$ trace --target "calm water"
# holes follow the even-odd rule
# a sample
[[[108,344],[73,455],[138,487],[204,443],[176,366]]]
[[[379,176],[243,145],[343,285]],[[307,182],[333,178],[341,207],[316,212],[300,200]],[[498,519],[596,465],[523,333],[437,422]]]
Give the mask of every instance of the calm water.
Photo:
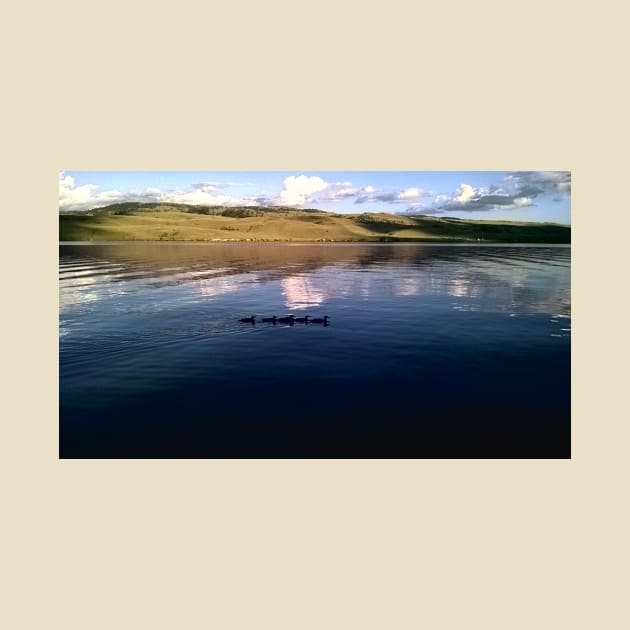
[[[60,244],[60,457],[570,457],[570,247],[561,246],[438,246],[414,244],[355,245],[217,244]],[[254,314],[260,317],[289,315],[330,316],[330,325],[242,324],[237,319]]]

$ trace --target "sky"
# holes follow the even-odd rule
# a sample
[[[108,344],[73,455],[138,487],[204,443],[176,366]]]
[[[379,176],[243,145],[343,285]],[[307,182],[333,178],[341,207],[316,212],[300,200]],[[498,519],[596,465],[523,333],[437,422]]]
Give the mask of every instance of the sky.
[[[394,171],[244,171],[218,172],[191,171],[64,171],[59,174],[59,211],[83,211],[115,203],[130,201],[183,203],[192,205],[265,206],[279,205],[300,208],[314,208],[347,214],[370,212],[410,213],[459,218],[528,221],[548,221],[567,224],[571,223],[571,174],[567,171],[440,171],[430,172]]]

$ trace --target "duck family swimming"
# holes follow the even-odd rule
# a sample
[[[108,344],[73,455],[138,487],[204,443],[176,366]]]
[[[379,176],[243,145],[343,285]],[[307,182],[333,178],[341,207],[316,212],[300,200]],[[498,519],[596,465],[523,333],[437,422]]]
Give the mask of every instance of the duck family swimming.
[[[288,324],[292,326],[294,323],[315,324],[319,324],[328,325],[329,316],[326,315],[322,318],[310,318],[308,315],[300,317],[295,317],[294,315],[290,315],[282,317],[279,317],[275,316],[261,318],[262,323],[271,323],[275,325],[278,323]],[[255,315],[251,315],[250,317],[241,318],[239,321],[243,323],[248,323],[255,324],[257,319]]]

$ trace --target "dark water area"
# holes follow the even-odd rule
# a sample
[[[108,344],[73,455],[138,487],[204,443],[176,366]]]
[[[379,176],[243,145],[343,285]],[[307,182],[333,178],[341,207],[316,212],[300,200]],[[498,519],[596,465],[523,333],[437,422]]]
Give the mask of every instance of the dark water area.
[[[60,379],[60,458],[570,458],[570,246],[470,246],[410,244],[135,244],[61,244],[60,251],[59,375]],[[254,314],[259,318],[284,315],[330,317],[329,324],[240,323],[238,319]]]

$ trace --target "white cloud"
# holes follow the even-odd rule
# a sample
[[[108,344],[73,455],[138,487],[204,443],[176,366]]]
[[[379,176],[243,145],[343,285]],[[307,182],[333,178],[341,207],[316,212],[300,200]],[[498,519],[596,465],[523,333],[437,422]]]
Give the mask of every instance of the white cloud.
[[[87,202],[91,198],[93,190],[97,188],[97,186],[93,184],[87,184],[82,186],[76,187],[74,178],[68,175],[61,173],[59,180],[59,194],[60,206],[65,204],[82,203]]]
[[[571,173],[568,171],[519,171],[508,173],[504,179],[504,183],[509,192],[515,196],[528,196],[535,197],[544,194],[560,195],[560,198],[570,199],[571,185]]]
[[[353,186],[351,182],[337,182],[328,185],[323,194],[317,197],[317,201],[327,201],[332,202],[349,197],[356,196],[359,192],[357,188]]]
[[[215,191],[217,188],[216,184],[210,183],[200,183],[198,184],[193,184],[192,188],[196,190],[202,191],[207,193],[211,193]]]
[[[235,197],[228,195],[214,194],[212,189],[205,190],[203,189],[196,189],[184,193],[177,191],[171,191],[160,193],[157,197],[156,201],[194,205],[205,205],[210,206],[217,205],[222,206],[237,205],[250,206],[259,205],[255,200]]]
[[[355,203],[360,204],[369,202],[390,203],[408,203],[427,196],[428,193],[421,189],[416,187],[412,187],[396,191],[390,191],[386,192],[380,191],[373,186],[369,185],[358,191],[357,197]]]
[[[476,196],[478,192],[475,188],[468,184],[462,183],[460,187],[456,190],[453,198],[455,202],[462,203],[466,203]]]
[[[410,200],[419,198],[423,195],[423,191],[418,188],[408,188],[403,190],[398,193],[397,198],[401,200]]]
[[[94,192],[99,186],[92,184],[85,184],[81,186],[76,186],[74,178],[62,172],[59,177],[59,208],[63,210],[79,210],[88,209],[100,205],[105,205],[123,200],[124,194],[117,190],[104,191],[95,195]]]
[[[183,192],[176,190],[163,191],[154,187],[149,187],[144,190],[125,193],[115,189],[97,192],[98,186],[94,184],[85,184],[81,186],[76,186],[74,178],[62,172],[59,177],[59,209],[69,211],[83,211],[116,203],[136,201],[143,202],[155,202],[178,203],[193,205],[258,206],[260,201],[253,198],[244,198],[221,194],[215,194],[216,188],[215,184],[206,184],[196,185],[192,190]]]
[[[534,205],[534,199],[545,191],[538,184],[542,179],[538,173],[530,172],[508,174],[499,185],[493,185],[488,188],[476,188],[463,182],[451,195],[438,194],[434,199],[433,208],[436,213],[467,211],[475,211],[482,212],[499,210],[503,211],[516,209]],[[550,176],[550,181],[556,178]]]
[[[283,182],[284,186],[277,201],[278,205],[295,206],[301,206],[307,203],[310,195],[325,190],[330,185],[320,177],[300,175],[301,176],[288,176]]]
[[[422,196],[431,196],[432,200],[428,206],[420,206],[412,200],[406,212],[420,211],[424,214],[436,214],[468,212],[506,211],[515,210],[537,205],[545,196],[555,202],[570,199],[571,181],[571,173],[567,171],[516,171],[506,173],[500,181],[486,187],[475,187],[464,182],[454,191],[449,194],[435,192]],[[385,195],[371,194],[369,199],[384,199]]]

